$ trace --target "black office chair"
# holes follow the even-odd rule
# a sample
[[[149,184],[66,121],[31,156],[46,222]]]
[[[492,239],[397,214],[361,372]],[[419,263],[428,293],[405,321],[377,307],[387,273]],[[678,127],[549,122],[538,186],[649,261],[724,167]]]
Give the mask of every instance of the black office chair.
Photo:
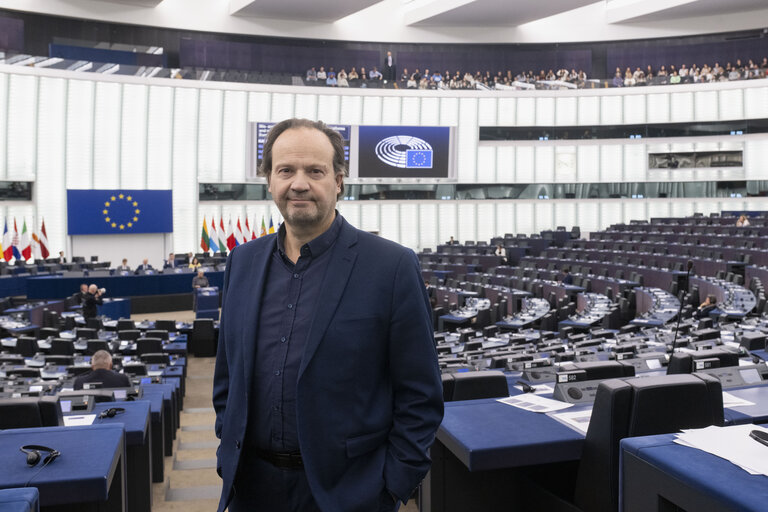
[[[138,339],[141,335],[141,331],[134,329],[128,330],[118,330],[118,340],[134,341]]]
[[[160,330],[164,330],[170,332],[177,332],[176,324],[175,320],[155,320],[155,329]]]
[[[51,347],[50,351],[49,351],[51,355],[75,355],[74,343],[70,340],[59,338],[54,338],[51,343]]]
[[[146,364],[161,364],[170,365],[170,358],[169,354],[163,353],[144,353],[140,355],[141,361]]]
[[[681,429],[705,427],[711,425],[723,425],[724,418],[721,386],[719,380],[709,375],[667,375],[665,376],[634,378],[623,380],[613,379],[602,382],[598,387],[577,476],[574,502],[584,512],[614,512],[618,510],[619,468],[620,440],[624,438],[676,432]]]
[[[137,346],[136,351],[139,356],[150,353],[162,353],[162,340],[159,338],[140,338],[136,340]]]
[[[6,376],[9,377],[34,378],[40,378],[40,368],[28,368],[24,367],[22,368],[14,368],[6,370]]]
[[[70,355],[46,355],[44,357],[46,364],[49,364],[59,366],[68,366],[74,364],[74,356]]]
[[[44,327],[39,330],[38,339],[46,339],[51,336],[55,338],[59,336],[60,332],[59,328],[51,327]]]
[[[86,327],[98,331],[103,329],[103,323],[101,319],[99,318],[88,318],[86,321]]]
[[[159,329],[150,330],[146,331],[146,337],[151,338],[158,338],[164,340],[169,340],[169,332],[166,330]]]
[[[216,355],[216,347],[217,343],[213,319],[196,319],[193,324],[193,328],[188,341],[188,351],[199,357],[212,357]]]
[[[97,329],[79,327],[75,329],[75,335],[77,339],[95,339],[97,336]]]
[[[58,396],[44,396],[39,398],[38,403],[39,410],[42,423],[42,426],[47,427],[63,426],[63,416]]]
[[[14,398],[12,399],[0,399],[0,430],[16,428],[34,428],[43,426],[37,398]]]
[[[117,325],[116,327],[118,331],[132,330],[136,329],[134,321],[129,319],[120,319],[117,321]]]
[[[88,355],[92,355],[96,352],[100,350],[105,350],[111,353],[111,351],[108,342],[104,340],[87,340],[87,344],[86,353]]]
[[[506,377],[502,371],[486,370],[484,371],[478,371],[462,372],[453,374],[453,391],[451,399],[453,401],[505,397],[509,396],[509,389],[507,383]]]
[[[38,346],[37,340],[35,337],[27,336],[22,336],[16,339],[16,346],[12,353],[18,354],[24,357],[31,357],[35,355],[38,351],[39,347]]]
[[[137,376],[143,376],[147,375],[147,369],[145,363],[128,363],[123,365],[123,372],[127,375],[132,376],[130,377]]]

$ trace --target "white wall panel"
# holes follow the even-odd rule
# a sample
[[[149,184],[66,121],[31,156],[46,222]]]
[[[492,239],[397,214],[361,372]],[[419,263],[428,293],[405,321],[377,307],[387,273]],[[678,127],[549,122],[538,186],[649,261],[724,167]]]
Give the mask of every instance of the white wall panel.
[[[460,103],[460,120],[457,131],[457,150],[458,180],[461,182],[471,182],[476,180],[477,147],[478,133],[477,115],[478,101],[476,98],[461,98]]]
[[[694,212],[694,205],[692,201],[671,201],[671,215],[677,217],[681,217],[692,216]]]
[[[498,101],[496,98],[480,98],[478,106],[478,126],[497,126]]]
[[[577,146],[555,146],[555,171],[553,183],[572,183],[577,181]]]
[[[66,142],[66,166],[67,188],[91,188],[93,169],[94,107],[95,82],[82,80],[65,80],[66,84],[63,88],[66,92],[66,122],[62,135]]]
[[[532,97],[522,97],[517,99],[516,112],[516,124],[519,126],[531,126],[535,125],[536,117],[536,99]]]
[[[440,98],[440,119],[439,124],[445,126],[457,126],[459,117],[459,99],[455,97],[448,97],[446,98]]]
[[[577,219],[582,238],[588,238],[589,233],[598,231],[600,228],[600,215],[599,202],[595,201],[596,202],[577,202]]]
[[[542,201],[535,203],[535,232],[539,232],[543,230],[555,229],[556,226],[553,218],[554,202],[552,201]]]
[[[652,200],[648,201],[648,217],[649,219],[657,217],[668,217],[671,215],[670,210],[670,202],[667,200],[659,199],[657,200]]]
[[[360,204],[356,201],[339,201],[337,204],[337,208],[346,221],[359,229],[361,226]]]
[[[534,166],[534,146],[517,146],[515,149],[515,155],[516,159],[515,168],[516,171],[515,182],[520,183],[535,183]]]
[[[600,98],[597,96],[583,96],[578,98],[578,124],[583,125],[588,125],[588,126],[600,124]]]
[[[7,179],[34,179],[36,163],[37,127],[37,110],[38,78],[33,76],[19,75],[10,75],[7,104],[8,116],[7,120],[3,120],[7,126]]]
[[[477,181],[483,183],[492,183],[496,181],[496,158],[497,148],[493,146],[479,146],[477,149]]]
[[[694,96],[692,92],[679,92],[670,94],[670,122],[676,123],[681,122],[689,122],[694,120]]]
[[[400,228],[399,224],[400,216],[400,211],[399,204],[394,203],[387,201],[383,201],[380,206],[381,210],[380,235],[384,238],[397,242],[400,240]]]
[[[748,179],[759,179],[763,180],[768,179],[768,139],[762,139],[760,140],[749,140],[745,142],[744,151],[744,159],[745,177]]]
[[[599,181],[600,177],[600,146],[596,145],[588,145],[584,146],[578,146],[577,151],[577,181],[581,183],[589,183]]]
[[[318,119],[323,121],[327,124],[338,124],[340,117],[340,97],[336,95],[320,95],[318,101],[317,113]]]
[[[197,239],[199,235],[197,220],[197,180],[195,179],[197,166],[197,128],[198,124],[197,109],[199,98],[198,91],[194,89],[176,88],[174,98],[173,163],[172,198],[174,207],[173,230],[173,250],[179,252],[189,250],[199,245]]]
[[[492,201],[485,201],[477,204],[477,233],[476,237],[478,241],[486,241],[490,243],[491,238],[500,234],[496,227],[497,223],[496,222],[495,207]]]
[[[752,117],[748,114],[745,116],[744,105],[744,91],[737,89],[732,90],[722,90],[718,92],[718,111],[716,114],[716,118],[722,120],[742,119],[745,117]]]
[[[620,96],[603,96],[601,99],[601,110],[600,123],[606,125],[624,124],[623,115],[623,98]]]
[[[515,201],[500,201],[496,203],[496,232],[498,236],[503,236],[507,233],[512,234],[516,232],[515,209]]]
[[[560,200],[556,201],[553,201],[554,211],[554,217],[553,222],[555,226],[565,226],[569,231],[574,225],[578,225],[576,202],[571,200]]]
[[[555,115],[556,113],[555,124],[558,126],[576,126],[578,123],[578,99],[575,97],[558,97],[556,100]]]
[[[694,203],[694,212],[703,214],[708,217],[710,213],[718,213],[721,211],[720,202],[716,200],[701,199],[697,199]]]
[[[59,250],[66,250],[66,197],[65,174],[65,139],[66,133],[63,128],[66,124],[65,120],[67,108],[67,80],[41,77],[39,84],[38,139],[45,142],[37,145],[37,167],[36,172],[37,184],[34,195],[35,201],[34,205],[24,205],[29,209],[23,212],[26,217],[27,227],[30,232],[40,233],[39,228],[43,218],[46,222],[46,231],[48,235],[48,249],[53,255],[57,255]],[[86,168],[85,176],[90,176]]]
[[[628,223],[633,220],[647,220],[647,214],[646,201],[642,199],[635,199],[633,200],[628,200],[624,201],[623,218],[623,223]]]
[[[313,119],[311,120],[321,119],[318,115],[318,99],[320,96],[313,94],[296,94],[295,99],[295,117],[300,118]]]
[[[379,96],[365,96],[363,100],[363,111],[362,124],[369,125],[378,125],[382,124],[382,98]]]
[[[530,234],[535,232],[535,221],[534,204],[529,201],[519,201],[515,203],[515,228],[514,232],[518,234]]]
[[[170,189],[172,182],[172,143],[173,121],[173,102],[174,92],[171,87],[150,86],[149,90],[148,111],[147,146],[147,189]],[[245,104],[246,93],[240,93],[243,99],[239,114],[244,131],[246,113]],[[238,150],[223,146],[224,158],[236,158],[236,155],[227,155],[228,151]],[[224,126],[225,130],[234,128]],[[241,155],[245,153],[243,148]]]
[[[768,87],[761,87],[757,88],[749,88],[744,90],[745,103],[744,114],[746,118],[768,118]]]
[[[553,126],[555,123],[555,98],[551,97],[538,97],[536,100],[536,125],[541,126]]]
[[[419,125],[420,123],[421,111],[420,98],[416,97],[403,97],[401,105],[401,118],[400,123],[406,125]]]
[[[647,97],[647,119],[649,123],[663,123],[670,122],[670,101],[669,94],[665,93],[659,94],[649,94]]]
[[[397,125],[401,124],[401,98],[396,96],[386,96],[383,98],[382,113],[382,125]]]
[[[279,93],[273,93],[272,96],[271,112],[270,121],[277,122],[293,117],[294,117],[294,105],[295,95],[293,94]]]
[[[341,96],[340,119],[340,124],[358,125],[363,123],[361,121],[362,117],[362,112],[363,98],[359,96]]]
[[[399,236],[398,243],[415,250],[420,250],[421,248],[419,233],[419,208],[415,201],[407,201],[399,204]]]
[[[618,182],[622,181],[623,171],[623,145],[616,144],[612,145],[600,145],[600,181],[605,182]]]
[[[719,104],[717,91],[697,91],[694,96],[695,110],[695,119],[698,121],[712,121],[718,119]]]
[[[418,124],[429,126],[435,126],[440,124],[440,99],[435,97],[425,97],[421,98],[420,123]]]
[[[629,144],[624,146],[624,171],[623,180],[629,182],[645,181],[647,174],[647,157],[645,145],[641,144]]]
[[[226,91],[224,97],[224,110],[223,114],[221,167],[222,181],[227,182],[241,182],[245,180],[246,168],[246,133],[247,127],[246,110],[247,94],[240,91]]]
[[[423,203],[419,204],[419,245],[421,249],[428,248],[436,249],[437,245],[441,243],[438,237],[438,204],[432,203]]]
[[[477,204],[473,202],[459,202],[458,207],[457,223],[458,225],[458,235],[457,239],[462,243],[469,240],[475,241],[477,236],[476,226],[477,224],[477,212],[476,210]]]
[[[440,202],[438,205],[438,221],[439,243],[442,243],[450,239],[451,235],[458,241],[457,208],[457,203],[452,201],[450,202]]]
[[[624,97],[624,114],[623,119],[625,124],[641,124],[646,122],[646,95],[642,94],[632,94]]]
[[[498,106],[497,121],[499,126],[511,126],[515,124],[516,120],[516,98],[506,98],[498,98]]]
[[[600,218],[599,229],[603,230],[612,224],[619,222],[619,220],[623,218],[622,205],[622,201],[614,199],[612,200],[604,200],[600,202]]]
[[[380,232],[381,229],[379,215],[379,206],[378,202],[374,202],[370,203],[363,203],[361,206],[361,224],[360,228],[366,231],[375,232]]]
[[[248,122],[263,122],[270,121],[272,117],[271,113],[272,95],[271,93],[263,92],[249,92],[248,99]]]
[[[197,158],[198,162],[198,177],[201,182],[217,181],[221,180],[221,148],[223,113],[223,105],[224,95],[222,90],[200,90],[199,113]]]
[[[497,181],[500,183],[511,183],[515,181],[515,146],[499,146],[497,149]]]
[[[94,189],[110,189],[119,187],[120,138],[121,108],[122,87],[119,83],[97,82],[95,94],[94,119],[93,181],[92,185]],[[194,180],[196,173],[196,167],[187,168],[189,179]],[[187,106],[197,111],[197,103]],[[187,128],[196,131],[196,124]],[[198,91],[192,91],[196,98]],[[195,152],[194,146],[190,150]]]
[[[7,172],[7,123],[3,122],[0,122],[0,179],[5,179]],[[8,93],[9,75],[5,73],[0,73],[0,119],[8,119]]]
[[[554,163],[555,154],[554,147],[550,145],[539,145],[535,147],[535,171],[534,182],[539,183],[554,183]]]
[[[143,189],[146,185],[146,166],[148,99],[148,87],[144,85],[123,84],[121,124],[120,179],[120,184],[122,188]],[[215,155],[217,161],[219,161],[220,145],[216,145],[215,150],[211,152]],[[220,137],[220,131],[216,133],[216,137]]]

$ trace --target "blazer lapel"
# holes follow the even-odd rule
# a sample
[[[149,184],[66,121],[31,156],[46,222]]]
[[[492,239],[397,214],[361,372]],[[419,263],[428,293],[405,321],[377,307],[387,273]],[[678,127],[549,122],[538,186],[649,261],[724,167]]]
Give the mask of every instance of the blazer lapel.
[[[261,250],[254,253],[245,274],[252,276],[246,289],[247,297],[241,297],[244,301],[241,323],[242,329],[241,335],[244,370],[245,389],[247,393],[252,389],[253,371],[256,354],[256,340],[259,316],[267,268],[276,244],[276,236]]]
[[[316,351],[338,306],[354,266],[357,254],[352,248],[357,241],[357,234],[356,229],[343,220],[343,224],[324,277],[322,287],[323,292],[318,304],[310,329],[299,371],[299,379],[300,379]]]

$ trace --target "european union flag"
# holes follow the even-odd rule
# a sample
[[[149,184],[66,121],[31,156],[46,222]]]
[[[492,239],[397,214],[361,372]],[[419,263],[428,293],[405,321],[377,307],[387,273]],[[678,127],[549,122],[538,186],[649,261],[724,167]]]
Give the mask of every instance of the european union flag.
[[[68,235],[103,234],[154,233],[169,233],[173,231],[172,199],[172,190],[137,190],[118,189],[114,190],[67,190]]]
[[[406,150],[406,168],[432,168],[432,163],[433,151],[429,150]]]

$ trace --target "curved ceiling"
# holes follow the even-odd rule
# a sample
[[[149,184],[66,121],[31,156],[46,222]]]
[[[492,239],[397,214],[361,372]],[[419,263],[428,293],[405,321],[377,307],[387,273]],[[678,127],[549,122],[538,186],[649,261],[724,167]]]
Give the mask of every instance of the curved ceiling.
[[[768,2],[764,0],[583,0],[316,0],[0,0],[0,8],[102,21],[211,32],[372,42],[529,43],[580,42],[668,37],[768,28]]]

